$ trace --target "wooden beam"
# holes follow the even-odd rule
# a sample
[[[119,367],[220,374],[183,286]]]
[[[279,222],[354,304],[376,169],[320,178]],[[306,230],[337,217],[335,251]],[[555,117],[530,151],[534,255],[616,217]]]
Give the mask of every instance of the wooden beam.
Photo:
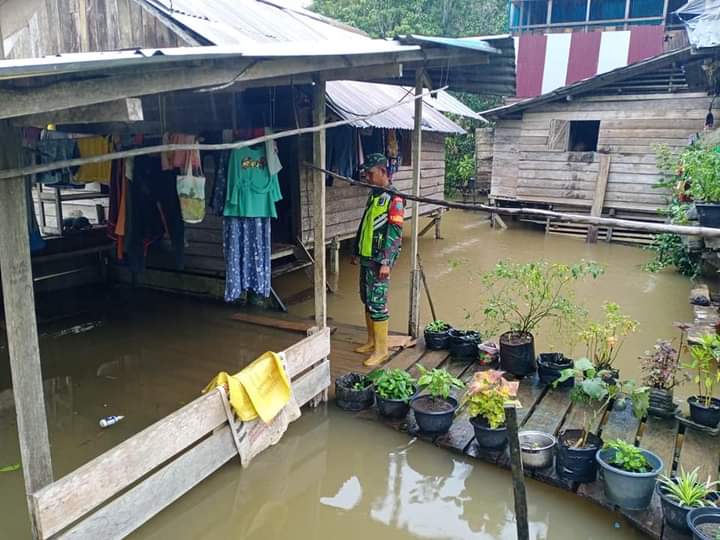
[[[25,116],[14,118],[12,122],[14,126],[27,127],[25,126],[44,127],[50,124],[85,124],[111,122],[139,122],[144,120],[142,104],[141,100],[137,98],[126,98],[119,100],[87,106]]]
[[[20,177],[0,183],[0,269],[7,338],[23,474],[30,515],[34,515],[30,494],[51,483],[53,478],[42,378],[35,309],[29,241],[25,179]],[[20,134],[4,122],[0,122],[0,167],[16,167],[20,158]],[[35,522],[31,519],[33,537],[37,537]]]
[[[313,225],[314,247],[314,285],[315,317],[316,327],[325,328],[327,324],[326,265],[325,241],[326,233],[326,194],[325,175],[316,169],[313,172]],[[318,77],[313,88],[313,126],[321,126],[325,124],[326,114],[326,88],[325,79]],[[326,150],[326,130],[320,130],[313,133],[313,157],[315,165],[323,169],[325,168]],[[422,104],[421,99],[415,102]]]
[[[598,175],[597,177],[593,202],[590,215],[594,217],[601,217],[602,211],[604,205],[611,161],[611,156],[608,154],[600,154]],[[595,225],[589,225],[586,240],[589,243],[596,243],[598,236],[598,227]]]
[[[412,209],[410,263],[411,273],[410,277],[408,333],[414,338],[418,338],[420,331],[419,311],[420,295],[420,274],[418,264],[419,223],[420,206],[418,201],[413,201],[411,205]],[[422,128],[422,118],[423,104],[421,99],[416,99],[414,106],[414,124],[412,154],[413,175],[412,192],[414,196],[419,197],[421,190]],[[424,69],[417,69],[415,73],[415,97],[422,95],[423,91]]]

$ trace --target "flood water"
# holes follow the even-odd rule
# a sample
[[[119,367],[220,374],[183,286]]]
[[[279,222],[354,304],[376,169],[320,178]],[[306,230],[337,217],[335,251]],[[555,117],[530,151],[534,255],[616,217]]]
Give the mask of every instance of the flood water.
[[[438,449],[373,423],[353,419],[330,406],[308,413],[292,425],[282,442],[258,457],[247,471],[232,462],[135,533],[132,538],[283,539],[368,538],[515,539],[509,473]],[[155,293],[118,289],[92,294],[91,307],[70,318],[41,324],[41,331],[50,333],[82,322],[101,321],[101,325],[78,335],[42,337],[41,344],[53,463],[58,478],[195,398],[204,384],[219,370],[235,371],[267,349],[282,350],[297,336],[241,325],[228,320],[233,307]],[[477,312],[485,295],[477,275],[505,257],[519,262],[541,258],[566,262],[590,258],[608,266],[605,277],[578,287],[578,295],[596,315],[603,300],[617,301],[641,326],[627,342],[618,362],[624,376],[639,376],[636,356],[660,337],[674,337],[673,320],[688,320],[691,314],[687,301],[690,283],[674,273],[650,274],[640,269],[650,255],[637,248],[600,243],[590,247],[581,240],[552,236],[524,229],[491,231],[481,215],[453,212],[444,217],[442,242],[427,236],[421,240],[421,254],[439,316],[457,326],[472,325],[465,312]],[[642,537],[614,516],[561,491],[530,481],[528,485],[532,538],[566,540],[603,538],[626,539]],[[30,536],[20,471],[0,473],[1,538],[24,539]],[[0,344],[0,467],[20,462],[15,417],[10,391],[6,348]],[[338,293],[329,297],[329,314],[335,321],[362,324],[362,312],[357,299],[357,271],[343,255]],[[404,331],[407,324],[408,253],[404,253],[392,277],[391,328]],[[276,282],[280,295],[288,295],[310,285],[302,272]],[[537,334],[538,350],[558,349],[567,351],[549,328]],[[105,431],[97,427],[98,418],[112,414],[125,414],[126,419]],[[312,301],[290,307],[294,315],[309,316],[312,312]],[[423,298],[423,323],[431,318]]]

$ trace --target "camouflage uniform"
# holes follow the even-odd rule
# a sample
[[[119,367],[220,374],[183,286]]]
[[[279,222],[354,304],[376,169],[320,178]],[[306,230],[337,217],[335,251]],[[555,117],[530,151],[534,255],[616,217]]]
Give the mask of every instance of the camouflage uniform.
[[[360,282],[359,287],[361,300],[373,321],[386,321],[389,317],[387,305],[389,278],[383,279],[379,277],[380,267],[384,265],[393,267],[401,250],[402,236],[402,227],[404,215],[404,202],[401,197],[378,190],[373,190],[370,195],[354,243],[354,254],[360,257]],[[370,247],[369,238],[372,226],[372,239]],[[365,229],[367,237],[363,238],[363,229]]]

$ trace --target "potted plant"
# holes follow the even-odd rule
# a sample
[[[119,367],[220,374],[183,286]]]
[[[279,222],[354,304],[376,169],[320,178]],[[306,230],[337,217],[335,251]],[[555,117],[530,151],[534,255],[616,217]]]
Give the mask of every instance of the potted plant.
[[[603,470],[605,496],[609,501],[624,509],[631,510],[644,510],[649,506],[655,489],[657,478],[664,466],[662,459],[652,452],[635,446],[621,439],[617,439],[606,442],[602,449],[597,452],[596,458]]]
[[[698,394],[688,398],[691,419],[695,423],[712,428],[717,427],[720,422],[720,399],[713,397],[714,388],[716,383],[720,382],[720,337],[716,334],[708,334],[699,338],[698,342],[693,344],[689,347],[691,362],[686,367],[695,370],[694,382],[698,385]]]
[[[592,427],[597,425],[610,404],[618,395],[631,398],[635,417],[643,417],[647,410],[649,393],[647,388],[639,387],[631,380],[622,382],[612,381],[607,377],[608,371],[597,371],[589,359],[582,358],[575,361],[574,367],[563,371],[561,376],[553,385],[559,385],[569,378],[575,379],[575,384],[570,394],[570,398],[573,403],[583,408],[583,417],[580,429],[563,430],[558,437],[556,468],[559,476],[567,480],[583,483],[595,481],[597,474],[597,463],[594,456],[602,446],[602,439],[591,432]]]
[[[658,339],[653,349],[640,356],[642,373],[642,383],[650,388],[649,404],[649,413],[662,417],[670,417],[674,415],[677,408],[673,399],[673,389],[686,378],[681,375],[680,352],[683,346],[684,334],[682,331],[679,348],[675,349],[669,340]]]
[[[478,445],[485,448],[495,449],[504,447],[507,441],[507,428],[505,422],[505,405],[511,403],[518,406],[518,402],[514,399],[517,395],[519,382],[510,382],[505,379],[502,371],[493,370],[475,372],[462,403],[462,408],[467,408]]]
[[[720,508],[714,507],[693,508],[688,514],[687,519],[688,526],[692,533],[694,540],[720,540]]]
[[[694,508],[713,506],[716,495],[714,490],[719,482],[712,482],[708,479],[704,483],[698,479],[698,467],[688,473],[680,467],[678,476],[674,477],[661,476],[657,485],[657,491],[660,498],[664,520],[671,527],[683,532],[689,532],[687,521],[687,515]]]
[[[396,369],[387,370],[381,369],[374,371],[367,376],[374,382],[375,399],[378,410],[381,415],[390,418],[404,418],[409,411],[409,404],[410,400],[415,394],[417,390],[415,379],[411,377],[409,373],[401,369]]]
[[[580,339],[587,345],[587,356],[592,362],[597,371],[607,371],[610,377],[619,378],[619,371],[613,365],[622,347],[625,338],[636,330],[638,323],[620,311],[620,307],[617,303],[607,302],[603,304],[604,320],[599,322],[590,322],[579,334]]]
[[[424,330],[426,349],[437,350],[447,349],[449,344],[449,332],[451,329],[451,325],[441,320],[435,320],[428,324]]]
[[[573,360],[564,357],[563,353],[555,352],[549,353],[540,353],[537,358],[538,370],[538,375],[541,383],[547,385],[552,385],[556,380],[560,378],[562,371],[573,368]],[[558,388],[569,388],[573,386],[574,382],[574,378],[570,378],[562,383],[557,385]]]
[[[720,155],[714,149],[715,143],[707,145],[701,140],[698,144],[692,145],[682,152],[679,158],[679,163],[683,179],[689,186],[689,195],[694,199],[699,221],[701,226],[720,228]]]
[[[481,339],[480,334],[474,330],[468,330],[450,329],[448,333],[449,337],[449,347],[450,353],[454,358],[461,359],[476,359],[479,353],[478,349]]]
[[[463,389],[465,384],[444,369],[436,368],[428,370],[418,363],[420,374],[417,382],[419,389],[429,392],[411,399],[410,406],[414,413],[418,426],[421,431],[429,433],[446,433],[452,424],[454,414],[458,407],[458,401],[450,395],[452,389]]]
[[[360,373],[351,372],[337,378],[335,382],[335,391],[336,403],[339,408],[349,411],[359,411],[371,407],[374,401],[374,394],[372,384],[372,380],[365,375]]]
[[[552,320],[557,328],[573,327],[579,318],[585,315],[585,310],[576,303],[572,283],[589,276],[595,278],[602,274],[603,268],[596,263],[583,261],[572,265],[546,262],[515,263],[502,261],[494,269],[483,276],[483,285],[492,292],[484,309],[484,314],[488,323],[506,330],[500,337],[500,349],[501,369],[519,377],[525,376],[535,371],[534,332],[543,321]]]

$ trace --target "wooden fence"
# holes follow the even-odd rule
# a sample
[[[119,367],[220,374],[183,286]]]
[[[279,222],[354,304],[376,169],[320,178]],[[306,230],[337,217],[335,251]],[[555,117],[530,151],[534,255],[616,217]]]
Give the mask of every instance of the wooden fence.
[[[139,527],[238,454],[228,421],[222,395],[218,390],[207,393],[64,477],[32,494],[32,516],[40,539],[122,538]],[[330,330],[325,328],[292,346],[284,351],[296,401],[301,407],[326,390],[330,384]]]

